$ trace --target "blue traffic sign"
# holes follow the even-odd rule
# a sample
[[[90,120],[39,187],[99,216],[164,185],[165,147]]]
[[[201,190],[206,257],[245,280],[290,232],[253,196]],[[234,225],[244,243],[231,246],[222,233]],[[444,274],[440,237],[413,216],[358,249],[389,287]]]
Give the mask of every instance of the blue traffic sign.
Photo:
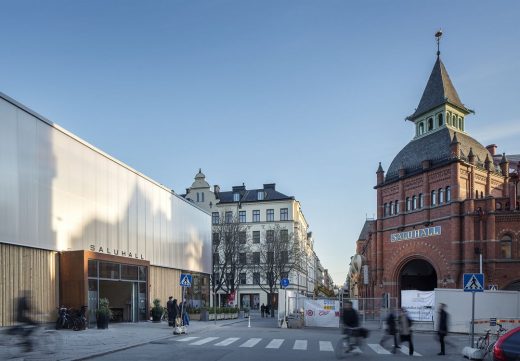
[[[185,287],[191,287],[192,283],[192,275],[190,274],[181,274],[180,279],[180,286]]]
[[[484,290],[484,275],[481,273],[465,273],[463,276],[463,283],[464,291],[467,292],[483,292]]]
[[[280,284],[282,288],[287,288],[289,285],[289,280],[288,278],[284,278],[280,280]]]

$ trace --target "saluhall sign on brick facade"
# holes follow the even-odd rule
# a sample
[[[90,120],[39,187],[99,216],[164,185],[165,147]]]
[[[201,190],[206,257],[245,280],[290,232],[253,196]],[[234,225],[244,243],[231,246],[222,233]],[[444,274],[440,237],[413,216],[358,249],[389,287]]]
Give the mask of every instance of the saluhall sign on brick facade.
[[[390,235],[390,241],[393,242],[412,239],[422,238],[434,236],[441,235],[441,226],[432,227],[416,230],[408,231],[406,232],[394,233]]]

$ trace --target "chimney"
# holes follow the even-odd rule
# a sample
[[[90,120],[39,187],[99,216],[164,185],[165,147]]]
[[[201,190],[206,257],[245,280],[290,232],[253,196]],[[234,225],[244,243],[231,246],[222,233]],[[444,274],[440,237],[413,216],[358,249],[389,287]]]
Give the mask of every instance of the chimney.
[[[270,184],[263,184],[263,188],[264,190],[267,189],[271,189],[275,190],[275,185],[277,184],[273,183],[268,183]]]
[[[497,146],[496,144],[492,144],[487,146],[486,147],[486,148],[490,153],[493,157],[494,156],[496,155]]]

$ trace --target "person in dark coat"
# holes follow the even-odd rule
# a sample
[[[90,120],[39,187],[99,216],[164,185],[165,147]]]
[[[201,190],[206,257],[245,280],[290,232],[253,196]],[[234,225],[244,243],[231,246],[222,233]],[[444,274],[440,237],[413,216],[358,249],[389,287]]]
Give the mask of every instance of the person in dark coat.
[[[266,308],[264,304],[263,302],[260,308],[261,312],[261,317],[263,318],[265,314],[265,310]]]
[[[385,343],[387,339],[393,336],[394,342],[392,352],[395,353],[397,348],[400,348],[399,344],[398,346],[397,334],[396,319],[393,311],[391,310],[390,310],[385,322],[386,322],[386,332],[381,339],[379,343],[383,348]]]
[[[173,327],[176,327],[176,319],[181,316],[180,314],[180,310],[178,306],[177,299],[174,299],[172,303],[172,311]]]
[[[16,321],[26,326],[36,326],[37,324],[31,317],[30,315],[32,311],[31,292],[27,290],[24,290],[21,297],[19,297],[17,301],[16,316]],[[32,351],[32,347],[31,334],[35,327],[24,327],[22,335],[24,339],[25,351],[30,352]]]
[[[173,313],[173,297],[169,295],[169,299],[167,303],[168,321],[168,325],[171,326],[173,326],[174,322]]]
[[[441,302],[439,309],[439,320],[438,333],[441,350],[438,354],[439,355],[445,355],[445,338],[448,332],[448,314],[445,309],[446,305],[442,303]]]
[[[359,318],[356,310],[352,308],[352,302],[348,300],[345,304],[343,311],[342,319],[343,321],[343,325],[350,328],[355,328],[359,326]]]

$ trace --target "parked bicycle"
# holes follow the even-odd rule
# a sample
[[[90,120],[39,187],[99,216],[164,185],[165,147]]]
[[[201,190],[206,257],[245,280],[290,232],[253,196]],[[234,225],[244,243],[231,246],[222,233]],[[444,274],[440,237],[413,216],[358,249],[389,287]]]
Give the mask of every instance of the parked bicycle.
[[[79,311],[74,309],[68,308],[63,306],[58,309],[58,318],[55,326],[57,330],[62,329],[71,329],[75,331],[85,330],[87,325],[87,317],[86,319],[87,306],[82,306]]]
[[[493,348],[499,337],[506,333],[508,331],[499,323],[497,323],[497,327],[494,333],[491,332],[491,329],[486,329],[485,334],[479,337],[477,341],[476,347],[484,352],[482,358],[484,361],[488,356],[492,357],[493,352]],[[492,335],[496,335],[495,336],[494,340],[491,340]]]
[[[16,325],[3,330],[0,334],[0,359],[15,359],[19,358],[28,359],[48,360],[57,359],[53,356],[60,352],[62,345],[62,339],[60,334],[56,330],[48,329],[38,324],[36,325]]]

